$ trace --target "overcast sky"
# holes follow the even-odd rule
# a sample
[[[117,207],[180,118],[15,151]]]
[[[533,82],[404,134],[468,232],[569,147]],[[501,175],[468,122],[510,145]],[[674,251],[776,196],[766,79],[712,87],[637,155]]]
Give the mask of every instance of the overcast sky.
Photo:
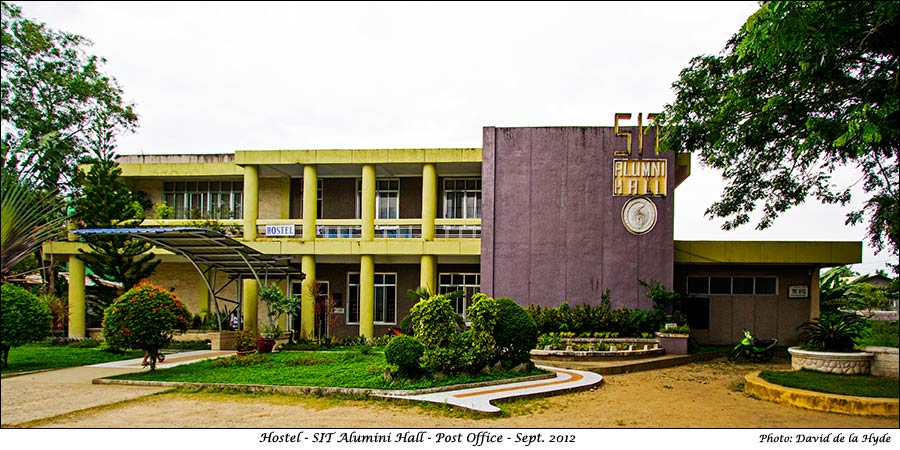
[[[670,86],[694,55],[717,53],[757,7],[756,2],[657,2],[518,4],[438,4],[196,3],[17,2],[24,14],[55,29],[80,34],[94,42],[92,53],[106,58],[105,72],[116,78],[141,117],[136,134],[119,137],[119,154],[198,153],[229,153],[239,149],[275,149],[481,147],[483,126],[612,126],[614,112],[656,112],[675,98]],[[704,211],[720,195],[722,183],[719,174],[694,162],[691,176],[676,192],[675,238],[683,240],[865,240],[865,228],[844,226],[846,208],[808,203],[783,215],[770,230],[758,231],[751,225],[729,232],[720,230],[722,220],[705,218]],[[858,271],[869,272],[883,267],[891,258],[887,250],[877,255],[867,245]],[[859,174],[849,169],[835,176],[835,185],[844,186],[858,182]],[[853,205],[863,203],[860,191]]]

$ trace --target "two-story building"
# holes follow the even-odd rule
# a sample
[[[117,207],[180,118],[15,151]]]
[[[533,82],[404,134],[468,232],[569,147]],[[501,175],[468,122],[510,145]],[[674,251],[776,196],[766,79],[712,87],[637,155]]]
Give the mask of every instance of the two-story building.
[[[331,332],[338,336],[378,336],[399,323],[415,302],[406,291],[420,287],[439,293],[463,290],[467,296],[455,302],[454,309],[464,317],[470,297],[477,292],[512,298],[523,305],[598,304],[601,292],[609,288],[615,307],[651,308],[639,280],[658,280],[687,296],[693,336],[700,342],[732,343],[744,328],[789,343],[797,341],[797,326],[818,314],[818,268],[861,261],[860,242],[694,242],[673,240],[675,188],[690,175],[690,155],[658,151],[654,131],[617,127],[484,128],[482,148],[269,150],[237,150],[233,154],[120,156],[121,172],[133,190],[145,192],[153,204],[166,203],[165,218],[158,211],[143,226],[213,226],[234,234],[236,240],[254,251],[286,260],[296,275],[278,281],[289,293],[303,296],[300,316],[282,319],[285,326],[308,336],[324,324],[324,311],[315,309],[315,298],[332,297],[337,320]],[[150,280],[180,295],[195,314],[221,300],[238,305],[245,324],[252,327],[261,319],[262,307],[257,300],[258,281],[253,277],[209,277],[207,268],[176,253],[160,250],[161,263]],[[70,258],[70,336],[84,336],[84,266],[74,255],[79,242],[47,243],[47,252]]]

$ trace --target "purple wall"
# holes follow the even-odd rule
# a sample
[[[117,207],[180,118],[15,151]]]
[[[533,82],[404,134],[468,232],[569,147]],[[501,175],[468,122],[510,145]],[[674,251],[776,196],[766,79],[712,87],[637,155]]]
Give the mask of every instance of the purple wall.
[[[602,290],[610,289],[613,306],[649,309],[652,305],[638,279],[656,279],[671,289],[673,278],[673,211],[675,182],[674,155],[668,152],[653,155],[654,131],[644,136],[644,158],[667,159],[667,197],[651,197],[658,210],[657,224],[649,233],[639,236],[628,233],[621,220],[622,207],[629,198],[612,196],[614,144],[624,149],[626,138],[614,136],[613,127],[561,127],[503,128],[485,127],[483,137],[483,229],[481,263],[481,289],[490,296],[511,298],[523,305],[558,306],[564,299],[572,306],[584,303],[599,304]],[[638,127],[620,127],[636,136]],[[639,159],[636,139],[631,159]]]

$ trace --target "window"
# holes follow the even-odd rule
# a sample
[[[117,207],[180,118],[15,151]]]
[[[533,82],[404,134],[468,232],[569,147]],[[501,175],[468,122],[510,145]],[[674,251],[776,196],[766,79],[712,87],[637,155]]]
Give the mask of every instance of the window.
[[[777,295],[777,277],[764,276],[758,277],[740,276],[728,277],[689,276],[687,279],[687,295]]]
[[[359,323],[359,273],[349,273],[348,276],[347,302],[346,315],[347,313],[346,322],[349,323]]]
[[[324,207],[323,198],[323,181],[320,177],[317,181],[317,219],[323,219],[323,205]],[[302,204],[304,184],[303,184],[301,179],[299,196],[300,194],[301,204]],[[302,206],[301,207],[301,218],[302,216]]]
[[[397,277],[396,273],[375,273],[374,278],[374,294],[375,300],[373,322],[377,324],[396,324],[396,281]],[[360,273],[348,273],[347,303],[347,323],[359,323],[360,317]]]
[[[377,179],[376,184],[375,203],[376,215],[375,219],[399,219],[399,179]],[[358,178],[357,183],[357,197],[356,214],[357,218],[361,218],[361,190],[362,182]]]
[[[698,294],[705,295],[709,293],[709,277],[687,277],[687,294]]]
[[[710,294],[721,295],[730,295],[732,287],[732,277],[710,277]]]
[[[755,291],[756,295],[776,295],[777,291],[777,283],[775,277],[755,277]]]
[[[754,281],[753,277],[733,277],[733,295],[752,295],[754,292]]]
[[[444,179],[444,218],[462,219],[481,218],[482,214],[482,184],[481,179]]]
[[[163,198],[167,205],[175,209],[174,219],[242,219],[242,203],[243,181],[179,181],[177,182],[164,182],[163,191]]]
[[[465,319],[466,310],[469,302],[474,295],[480,291],[480,274],[476,273],[441,273],[439,276],[439,294],[447,294],[462,290],[465,294],[463,298],[452,300],[451,303],[456,313]]]

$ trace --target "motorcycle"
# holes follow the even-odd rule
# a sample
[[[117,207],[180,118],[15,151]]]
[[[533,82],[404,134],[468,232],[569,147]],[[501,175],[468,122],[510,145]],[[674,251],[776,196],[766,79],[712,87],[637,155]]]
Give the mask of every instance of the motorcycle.
[[[744,337],[728,354],[727,358],[729,362],[733,362],[742,356],[744,356],[753,361],[764,362],[770,361],[774,357],[775,347],[778,341],[777,338],[762,340],[755,339],[748,329],[743,329]]]

